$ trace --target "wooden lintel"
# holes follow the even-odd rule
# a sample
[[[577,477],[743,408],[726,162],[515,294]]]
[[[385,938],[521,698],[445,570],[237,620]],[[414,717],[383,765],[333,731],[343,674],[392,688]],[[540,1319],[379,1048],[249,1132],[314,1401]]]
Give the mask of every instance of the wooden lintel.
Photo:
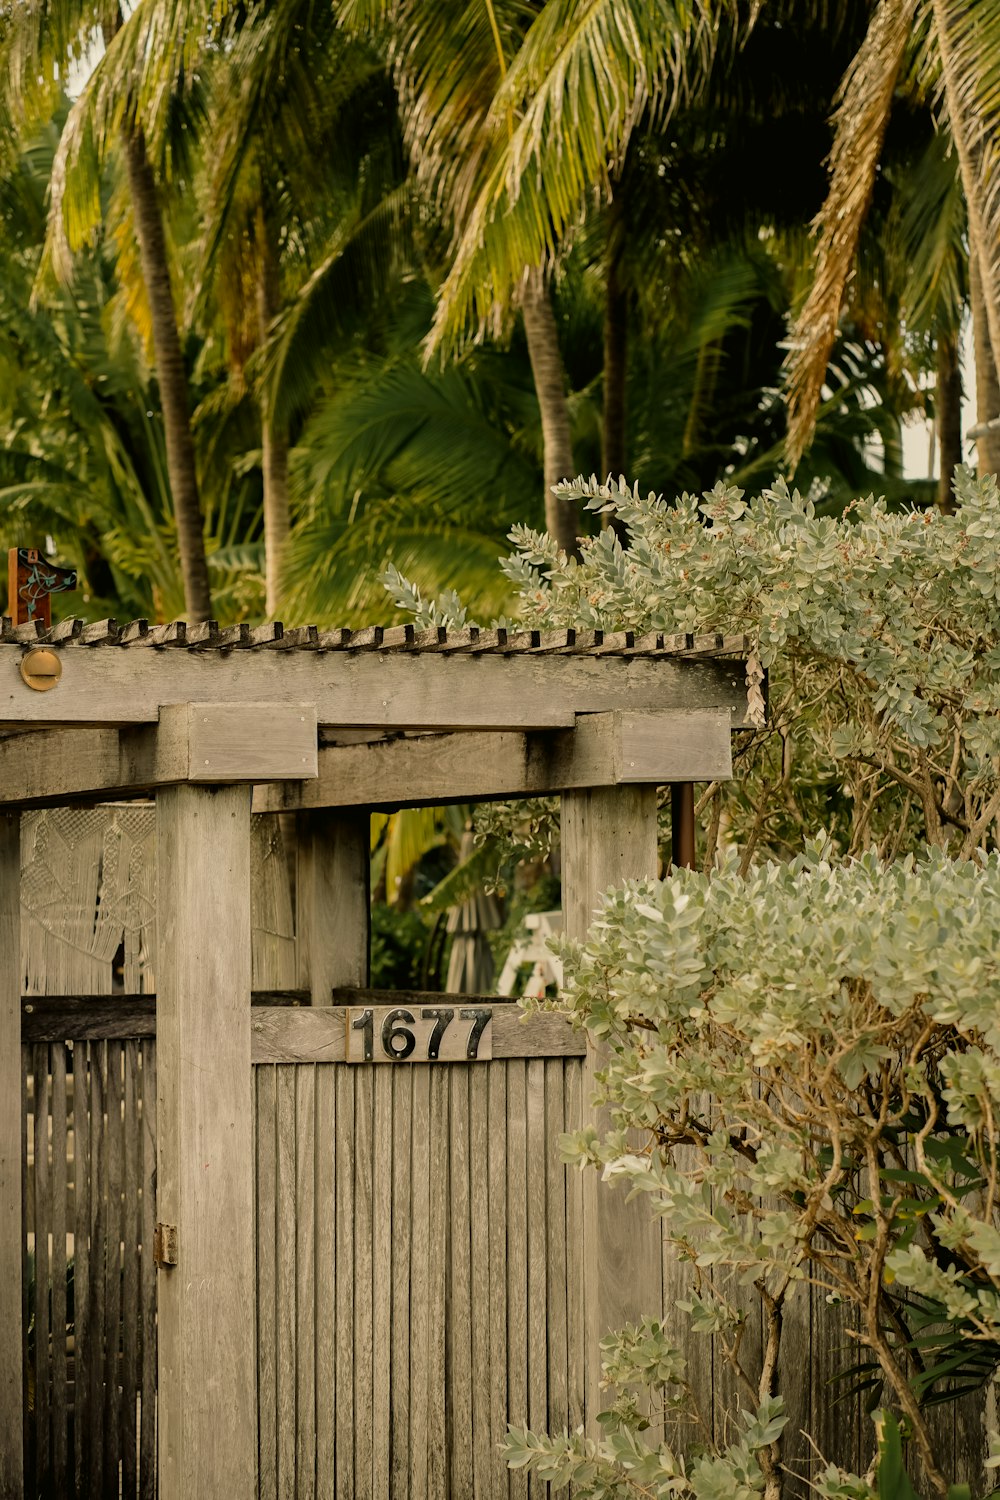
[[[0,643],[0,728],[36,723],[110,726],[156,722],[164,703],[315,703],[319,725],[447,729],[520,729],[572,727],[576,714],[626,708],[635,711],[708,708],[728,713],[735,728],[746,724],[747,700],[743,662],[730,660],[599,656],[427,654],[415,657],[376,650],[339,653],[316,650],[216,653],[126,646],[59,646],[62,676],[55,690],[39,694],[26,685],[20,675],[21,645]]]
[[[577,716],[575,729],[530,733],[453,733],[324,746],[319,750],[318,775],[314,780],[256,787],[253,806],[256,813],[356,806],[389,807],[535,796],[588,787],[729,779],[732,775],[730,714],[715,710],[643,712],[617,711]]]
[[[41,734],[18,734],[0,739],[0,806],[26,808],[86,800],[141,796],[159,787],[180,784],[229,784],[272,781],[277,775],[288,781],[317,775],[317,731],[314,707],[302,704],[199,703],[164,705],[157,725],[120,729],[60,729]]]

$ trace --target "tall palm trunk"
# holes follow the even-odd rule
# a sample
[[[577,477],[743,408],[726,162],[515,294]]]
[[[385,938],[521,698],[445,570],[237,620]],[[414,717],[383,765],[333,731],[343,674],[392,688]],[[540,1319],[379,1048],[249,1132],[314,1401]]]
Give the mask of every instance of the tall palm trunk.
[[[187,382],[170,279],[163,224],[157,189],[141,127],[128,130],[125,139],[125,160],[141,266],[150,309],[155,363],[165,427],[167,466],[176,520],[187,616],[194,622],[206,621],[212,614],[202,515],[190,419]]]
[[[620,477],[626,470],[626,399],[628,320],[628,298],[620,278],[621,248],[613,227],[608,248],[606,279],[606,298],[604,320],[602,440],[602,476]]]
[[[569,556],[579,556],[577,537],[577,508],[574,502],[558,498],[552,492],[552,486],[575,475],[564,372],[552,304],[539,267],[529,272],[522,300],[522,312],[534,383],[541,413],[544,457],[545,516],[547,531]]]
[[[962,394],[961,365],[957,335],[943,332],[938,338],[937,351],[937,378],[935,398],[935,411],[940,463],[937,503],[942,512],[949,514],[954,511],[952,481],[955,467],[962,459],[961,406]]]
[[[289,447],[287,426],[276,417],[274,394],[265,390],[261,396],[263,502],[264,512],[266,611],[269,618],[274,618],[279,612],[284,583],[284,571],[290,527],[289,478],[288,465]],[[257,215],[260,264],[258,287],[259,340],[263,343],[280,309],[280,286],[278,262],[262,206]]]
[[[976,379],[977,437],[978,467],[980,474],[1000,473],[1000,429],[992,428],[987,424],[1000,419],[1000,382],[994,357],[978,256],[970,244],[969,268],[970,290]]]

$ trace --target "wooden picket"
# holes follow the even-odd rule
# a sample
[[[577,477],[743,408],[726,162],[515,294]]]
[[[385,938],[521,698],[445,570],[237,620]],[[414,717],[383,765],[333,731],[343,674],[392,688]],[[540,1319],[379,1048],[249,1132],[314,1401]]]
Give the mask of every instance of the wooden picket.
[[[25,1492],[42,1500],[112,1494],[149,1500],[155,1495],[155,1282],[152,1241],[155,1152],[155,1043],[151,1040],[83,1040],[27,1043],[22,1048],[24,1179],[23,1283],[25,1290]]]

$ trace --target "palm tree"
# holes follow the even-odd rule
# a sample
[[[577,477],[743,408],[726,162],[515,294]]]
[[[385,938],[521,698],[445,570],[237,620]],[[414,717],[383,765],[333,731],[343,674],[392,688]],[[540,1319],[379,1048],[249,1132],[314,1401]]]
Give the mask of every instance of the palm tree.
[[[27,102],[41,77],[50,79],[96,44],[101,28],[108,45],[68,118],[53,168],[51,222],[53,241],[52,266],[65,277],[71,273],[70,252],[81,247],[101,213],[100,170],[114,152],[120,152],[125,169],[146,300],[164,422],[167,465],[181,557],[186,610],[191,620],[206,620],[212,611],[186,370],[174,300],[160,188],[168,161],[184,161],[182,129],[187,129],[187,110],[197,102],[197,89],[179,92],[172,101],[171,134],[150,145],[139,105],[147,48],[161,37],[164,17],[146,0],[126,18],[118,3],[99,12],[68,0],[61,7],[44,0],[27,0],[10,11],[4,45],[6,67],[13,94]]]
[[[880,0],[864,41],[844,79],[838,108],[828,196],[817,222],[819,238],[815,277],[795,325],[788,367],[790,414],[789,457],[797,461],[810,439],[849,278],[875,186],[894,98],[901,84],[910,97],[938,93],[938,125],[953,144],[967,213],[969,270],[979,384],[979,429],[987,441],[980,449],[981,468],[1000,458],[990,441],[1000,423],[996,375],[1000,360],[1000,165],[997,142],[1000,110],[1000,10],[994,4],[970,6],[959,0]]]

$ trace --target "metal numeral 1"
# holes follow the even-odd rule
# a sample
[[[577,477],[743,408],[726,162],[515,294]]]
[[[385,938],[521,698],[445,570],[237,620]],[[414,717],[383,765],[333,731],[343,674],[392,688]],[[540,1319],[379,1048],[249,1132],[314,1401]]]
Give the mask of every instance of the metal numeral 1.
[[[363,1059],[370,1062],[373,1058],[373,1041],[374,1027],[373,1010],[365,1009],[362,1013],[352,1024],[352,1029],[361,1031],[363,1035]]]

